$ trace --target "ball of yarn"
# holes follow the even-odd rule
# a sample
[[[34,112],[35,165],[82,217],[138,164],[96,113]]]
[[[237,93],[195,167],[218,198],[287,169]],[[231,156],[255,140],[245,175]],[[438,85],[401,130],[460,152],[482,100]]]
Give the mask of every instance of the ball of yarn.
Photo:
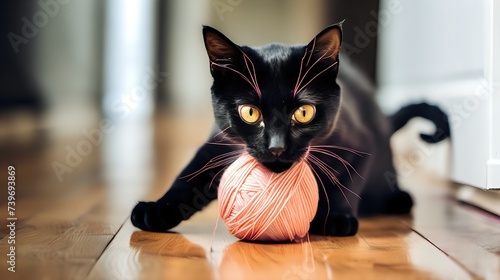
[[[219,214],[232,234],[242,240],[277,241],[283,241],[303,238],[308,232],[310,224],[316,213],[319,198],[316,180],[308,164],[302,161],[296,163],[286,171],[281,173],[271,172],[245,151],[235,162],[230,165],[224,173],[219,184],[218,193]]]

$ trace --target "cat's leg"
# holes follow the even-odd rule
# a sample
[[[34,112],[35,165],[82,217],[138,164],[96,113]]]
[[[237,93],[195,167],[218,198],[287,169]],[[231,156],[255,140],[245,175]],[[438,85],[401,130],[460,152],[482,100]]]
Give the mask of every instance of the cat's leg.
[[[373,184],[367,184],[366,189],[375,190],[373,191],[368,191],[363,194],[363,200],[359,208],[359,214],[365,216],[370,216],[376,214],[407,214],[410,212],[413,205],[413,200],[409,193],[399,188],[396,183],[393,183],[390,190],[384,189],[384,187],[388,187],[388,185],[383,183]]]
[[[391,153],[386,153],[386,167],[384,170],[380,170],[376,176],[379,176],[374,180],[382,183],[378,184],[385,186],[385,191],[390,190],[385,193],[383,204],[381,212],[385,214],[406,214],[410,212],[413,205],[413,200],[409,193],[399,188],[398,181],[395,168],[393,163],[392,150]]]
[[[360,194],[365,181],[351,169],[351,174],[345,170],[345,166],[326,157],[321,160],[326,163],[340,173],[333,173],[338,180],[336,184],[324,171],[313,164],[312,167],[316,172],[320,198],[316,215],[310,225],[310,233],[331,236],[351,236],[356,234],[358,229],[357,209],[360,201]],[[349,161],[354,168],[362,175],[366,169],[368,162],[358,159],[351,158]]]
[[[357,207],[359,199],[346,193],[346,198],[351,200],[348,204],[342,193],[338,189],[338,187],[326,182],[325,187],[327,194],[326,196],[322,187],[319,188],[320,198],[316,215],[310,225],[310,232],[314,234],[333,236],[350,236],[356,234],[358,227],[358,222],[355,208]]]
[[[360,205],[359,211],[360,215],[387,214],[406,214],[410,212],[413,205],[413,201],[410,195],[405,191],[399,188],[397,176],[392,160],[392,155],[389,149],[384,155],[378,155],[379,163],[375,165],[368,178],[366,187],[363,192],[363,199]]]
[[[346,210],[338,211],[338,209],[332,209],[332,212],[328,216],[322,215],[316,215],[315,219],[311,223],[309,232],[313,234],[323,235],[328,236],[351,236],[356,234],[358,229],[358,220],[355,214],[350,210]]]
[[[379,212],[385,214],[406,214],[410,212],[413,205],[413,200],[410,195],[410,194],[405,191],[400,189],[398,183],[396,173],[392,164],[393,163],[389,161],[387,169],[383,171],[375,181],[380,183],[376,185],[385,187],[385,191],[381,189],[379,193],[382,195],[381,207]]]
[[[413,205],[413,200],[409,193],[405,191],[398,189],[398,191],[393,192],[389,194],[386,198],[385,205],[383,213],[388,214],[409,214]]]
[[[207,143],[200,148],[194,157],[181,173],[170,188],[161,199],[155,202],[139,202],[132,211],[131,218],[133,225],[141,229],[151,231],[165,231],[178,225],[181,221],[189,218],[196,212],[200,210],[217,197],[217,187],[222,173],[222,169],[230,163],[232,159],[238,156],[238,152],[236,147],[223,145],[215,145]],[[205,170],[206,163],[213,164],[212,168]],[[200,171],[198,175],[194,173]]]

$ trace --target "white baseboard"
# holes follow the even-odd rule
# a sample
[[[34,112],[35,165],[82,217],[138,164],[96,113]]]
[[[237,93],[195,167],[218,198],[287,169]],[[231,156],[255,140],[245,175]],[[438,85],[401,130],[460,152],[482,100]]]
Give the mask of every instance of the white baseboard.
[[[456,193],[456,198],[460,201],[473,205],[492,213],[500,216],[500,191],[496,190],[496,191],[491,190],[487,191],[468,186],[460,186]]]

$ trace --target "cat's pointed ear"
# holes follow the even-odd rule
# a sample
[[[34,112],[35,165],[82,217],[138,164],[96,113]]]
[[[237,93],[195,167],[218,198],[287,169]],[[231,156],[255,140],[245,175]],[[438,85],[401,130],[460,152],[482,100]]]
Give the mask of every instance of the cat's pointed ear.
[[[203,26],[203,33],[205,45],[211,63],[215,63],[230,64],[236,63],[241,57],[241,51],[237,45],[235,44],[219,31],[211,27],[207,26]]]
[[[334,24],[326,28],[322,31],[308,44],[307,49],[308,52],[312,51],[314,55],[318,55],[321,57],[327,58],[329,57],[337,61],[340,50],[342,42],[342,25],[344,21],[343,21],[336,24]]]

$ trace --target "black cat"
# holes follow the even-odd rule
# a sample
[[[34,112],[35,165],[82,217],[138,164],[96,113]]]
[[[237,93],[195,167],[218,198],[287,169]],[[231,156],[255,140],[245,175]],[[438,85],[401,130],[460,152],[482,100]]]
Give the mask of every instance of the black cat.
[[[132,224],[144,230],[163,231],[171,229],[216,198],[216,188],[223,170],[238,157],[243,148],[272,172],[284,172],[295,162],[304,159],[308,162],[317,178],[320,197],[317,213],[310,226],[310,233],[339,236],[355,235],[358,228],[357,214],[389,214],[409,213],[413,203],[410,195],[398,188],[395,176],[389,139],[393,132],[401,127],[412,117],[421,116],[432,120],[437,128],[435,135],[421,135],[428,142],[437,142],[449,136],[448,122],[445,114],[436,107],[425,104],[411,105],[401,110],[391,119],[382,114],[373,97],[373,90],[361,75],[345,64],[337,79],[342,35],[341,24],[335,24],[322,31],[307,46],[292,46],[273,44],[255,48],[236,45],[221,33],[210,27],[203,27],[204,40],[210,62],[210,70],[213,77],[212,100],[215,117],[219,129],[199,151],[164,196],[156,202],[138,202],[131,215]]]

